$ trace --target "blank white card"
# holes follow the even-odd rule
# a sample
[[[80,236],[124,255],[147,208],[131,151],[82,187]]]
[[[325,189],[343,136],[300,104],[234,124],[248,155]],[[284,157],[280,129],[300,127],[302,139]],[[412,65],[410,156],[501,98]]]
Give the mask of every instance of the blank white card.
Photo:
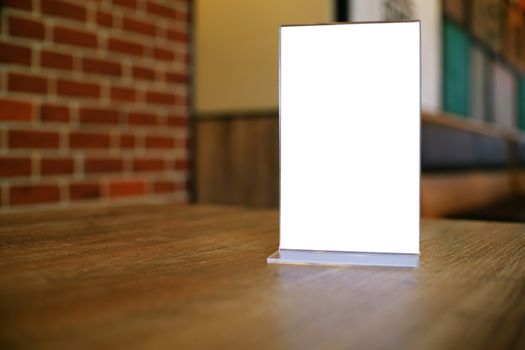
[[[420,22],[401,22],[397,23],[363,23],[328,25],[282,26],[280,31],[280,249],[419,254],[420,100]]]

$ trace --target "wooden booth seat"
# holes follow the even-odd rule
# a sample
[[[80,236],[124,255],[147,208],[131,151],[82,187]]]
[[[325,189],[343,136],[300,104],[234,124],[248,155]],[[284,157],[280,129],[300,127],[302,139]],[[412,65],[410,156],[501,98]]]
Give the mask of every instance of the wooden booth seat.
[[[520,194],[525,192],[525,171],[520,170],[519,164],[525,170],[525,141],[519,133],[484,123],[448,115],[438,115],[423,113],[422,118],[421,141],[421,212],[423,216],[432,217],[458,216],[467,218],[488,208],[497,208],[511,199],[514,203]],[[252,207],[278,207],[279,200],[278,163],[278,112],[272,111],[253,115],[224,115],[219,118],[206,117],[196,119],[195,129],[196,133],[196,198],[199,203],[231,204]],[[388,168],[383,175],[388,177]],[[316,166],[314,158],[311,166]]]

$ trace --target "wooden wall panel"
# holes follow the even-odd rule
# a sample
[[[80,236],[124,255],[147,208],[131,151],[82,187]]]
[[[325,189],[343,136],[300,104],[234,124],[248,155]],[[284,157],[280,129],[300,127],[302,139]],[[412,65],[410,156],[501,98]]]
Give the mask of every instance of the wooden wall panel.
[[[279,200],[278,196],[279,162],[278,150],[279,144],[278,117],[270,114],[268,117],[262,116],[239,118],[200,118],[196,123],[197,142],[196,147],[196,198],[199,203],[214,203],[238,205],[244,205],[252,207],[278,207]]]

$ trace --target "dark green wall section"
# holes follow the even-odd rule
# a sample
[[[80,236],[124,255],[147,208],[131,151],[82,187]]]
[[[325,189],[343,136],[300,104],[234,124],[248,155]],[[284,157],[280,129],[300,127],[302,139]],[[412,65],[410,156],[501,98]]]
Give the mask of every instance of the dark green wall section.
[[[469,37],[459,26],[445,18],[444,20],[443,33],[444,56],[443,69],[444,78],[443,81],[443,106],[445,111],[466,117],[470,115],[470,46]]]
[[[521,130],[525,130],[525,76],[522,76],[520,80],[518,95],[518,112],[519,114],[518,118],[519,126]]]

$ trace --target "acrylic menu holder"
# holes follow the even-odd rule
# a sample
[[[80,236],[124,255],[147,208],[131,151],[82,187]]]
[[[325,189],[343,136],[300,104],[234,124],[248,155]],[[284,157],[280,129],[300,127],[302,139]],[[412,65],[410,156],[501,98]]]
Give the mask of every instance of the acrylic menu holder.
[[[420,150],[420,21],[393,22],[284,26],[280,27],[279,81],[280,107],[280,249],[267,259],[268,263],[416,267],[419,261],[419,220]]]

